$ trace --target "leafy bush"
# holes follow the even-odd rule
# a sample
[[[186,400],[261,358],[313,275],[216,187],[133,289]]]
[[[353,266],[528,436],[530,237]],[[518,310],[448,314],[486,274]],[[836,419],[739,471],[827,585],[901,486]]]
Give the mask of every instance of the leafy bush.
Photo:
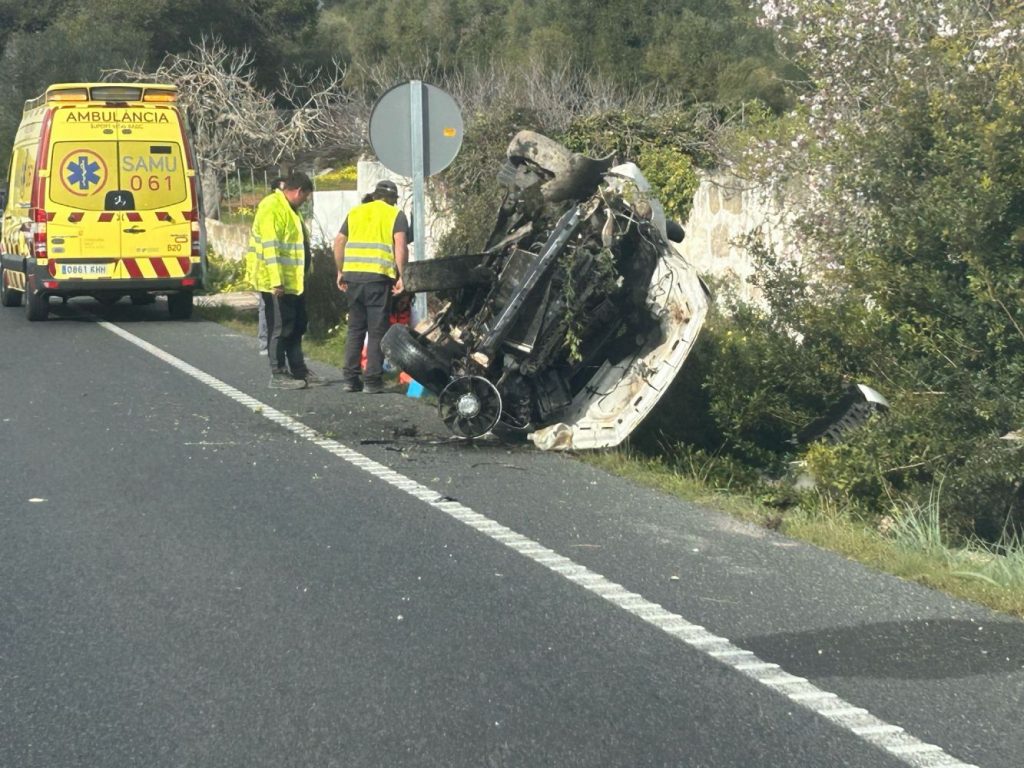
[[[694,197],[700,182],[692,158],[674,147],[649,145],[642,148],[637,158],[636,162],[650,183],[669,218],[684,221],[688,218]]]
[[[327,246],[320,246],[313,249],[313,262],[312,273],[306,275],[305,284],[306,305],[309,324],[307,334],[314,339],[324,340],[343,322],[347,314],[347,300],[344,293],[338,290],[336,280],[337,272],[331,247]]]
[[[245,279],[245,262],[241,259],[226,259],[209,247],[207,254],[207,265],[205,287],[207,292],[213,294],[226,292],[252,290],[252,286],[248,285]]]

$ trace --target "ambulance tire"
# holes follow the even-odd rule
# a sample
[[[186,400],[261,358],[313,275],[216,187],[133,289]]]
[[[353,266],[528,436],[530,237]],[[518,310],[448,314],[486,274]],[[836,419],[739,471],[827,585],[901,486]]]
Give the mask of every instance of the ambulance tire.
[[[169,315],[171,319],[180,320],[184,320],[188,319],[192,316],[193,308],[193,296],[192,292],[180,292],[176,293],[168,294],[167,299]]]
[[[29,321],[39,321],[46,320],[49,312],[49,297],[32,291],[26,276],[25,306],[26,310],[26,316]]]
[[[5,271],[0,266],[0,303],[5,307],[19,307],[22,303],[22,295],[20,291],[13,290],[7,286]]]

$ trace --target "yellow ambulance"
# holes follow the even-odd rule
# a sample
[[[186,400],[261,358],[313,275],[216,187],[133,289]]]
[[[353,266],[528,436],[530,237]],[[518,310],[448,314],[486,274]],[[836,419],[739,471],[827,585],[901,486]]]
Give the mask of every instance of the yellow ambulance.
[[[2,239],[0,243],[0,304],[8,308],[24,304],[29,321],[47,318],[50,298],[89,295],[106,304],[128,295],[134,304],[150,303],[156,294],[166,294],[170,317],[183,320],[192,314],[193,292],[202,285],[204,264],[201,212],[195,164],[184,119],[177,106],[177,90],[173,85],[146,83],[76,83],[51,85],[40,97],[26,102],[3,192]]]

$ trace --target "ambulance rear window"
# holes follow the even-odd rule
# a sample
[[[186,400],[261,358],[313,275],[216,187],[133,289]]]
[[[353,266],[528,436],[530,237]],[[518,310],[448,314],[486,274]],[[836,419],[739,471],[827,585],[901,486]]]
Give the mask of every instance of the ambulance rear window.
[[[106,191],[118,188],[117,141],[105,141],[88,141],[58,142],[54,144],[51,165],[49,188],[50,197],[54,203],[81,210],[102,211]]]
[[[179,206],[186,201],[189,189],[181,145],[174,142],[120,141],[120,188],[132,192],[136,205],[136,210],[162,210],[174,206]]]
[[[175,142],[125,141],[96,141],[57,142],[53,147],[50,196],[54,203],[81,210],[102,211],[109,193],[120,191],[132,193],[118,199],[132,199],[136,211],[163,210],[187,204],[189,189],[181,144]]]

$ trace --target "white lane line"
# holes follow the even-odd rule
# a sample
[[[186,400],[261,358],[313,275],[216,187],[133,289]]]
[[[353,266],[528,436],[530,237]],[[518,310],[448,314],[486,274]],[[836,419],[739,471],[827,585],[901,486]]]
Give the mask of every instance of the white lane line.
[[[763,662],[756,656],[653,602],[487,517],[385,466],[334,440],[327,438],[300,422],[111,323],[100,321],[99,325],[242,405],[347,462],[459,521],[649,624],[676,638],[692,648],[745,675],[798,705],[819,715],[913,768],[979,768],[945,753],[940,747],[915,739],[898,726],[887,723],[802,679],[785,673],[777,664]],[[798,682],[802,684],[797,691],[786,691]],[[715,646],[715,652],[707,651],[706,646]]]

